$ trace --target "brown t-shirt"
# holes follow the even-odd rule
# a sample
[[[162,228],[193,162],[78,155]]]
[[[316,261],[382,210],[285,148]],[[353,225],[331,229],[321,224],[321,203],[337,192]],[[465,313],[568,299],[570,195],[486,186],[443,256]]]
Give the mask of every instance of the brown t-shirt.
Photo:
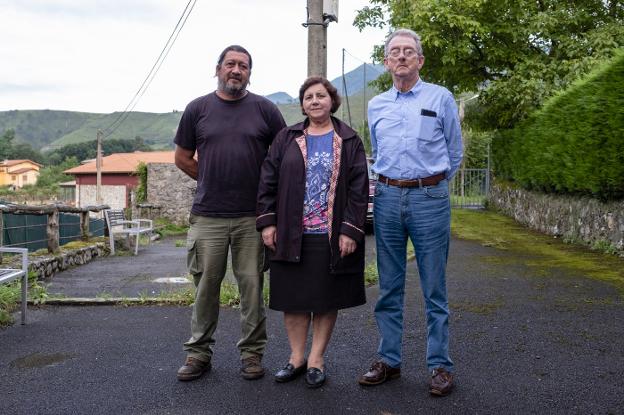
[[[196,99],[189,103],[183,114],[174,140],[175,144],[187,150],[197,151],[198,165],[197,190],[191,211],[195,215],[214,217],[234,217],[255,216],[256,200],[258,186],[260,167],[275,136],[285,125],[282,115],[274,104],[265,98],[251,93],[237,101],[229,101],[219,98],[214,92]]]

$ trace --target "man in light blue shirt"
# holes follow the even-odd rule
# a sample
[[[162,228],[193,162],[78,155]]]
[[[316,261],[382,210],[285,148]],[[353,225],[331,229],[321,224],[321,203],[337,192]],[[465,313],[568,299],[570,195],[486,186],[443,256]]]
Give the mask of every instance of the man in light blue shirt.
[[[374,219],[380,291],[375,314],[381,338],[378,350],[379,358],[359,380],[361,385],[376,385],[400,376],[407,237],[411,240],[414,247],[425,304],[427,324],[427,366],[431,374],[430,393],[443,396],[451,392],[453,385],[453,363],[449,356],[449,338],[448,327],[449,313],[445,278],[450,235],[450,205],[448,182],[459,168],[463,154],[458,111],[452,94],[445,88],[422,81],[419,76],[424,60],[420,38],[414,31],[400,28],[388,36],[385,46],[384,66],[392,75],[394,87],[370,100],[368,114],[374,162],[371,169],[379,175],[375,193]]]

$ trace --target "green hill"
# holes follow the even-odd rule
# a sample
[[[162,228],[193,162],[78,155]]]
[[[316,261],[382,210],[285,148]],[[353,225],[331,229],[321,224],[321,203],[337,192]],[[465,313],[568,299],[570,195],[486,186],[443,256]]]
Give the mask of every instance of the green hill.
[[[14,129],[16,133],[16,141],[31,144],[33,148],[43,151],[61,147],[68,144],[95,140],[98,129],[104,129],[110,126],[118,117],[120,113],[103,114],[50,110],[13,110],[0,112],[0,134],[9,129]],[[108,138],[112,139],[131,140],[138,136],[142,137],[145,143],[154,149],[172,149],[172,141],[181,116],[182,112],[156,113],[132,112],[127,118]],[[351,113],[352,125],[356,128],[362,125],[365,116],[363,91],[349,98]],[[288,125],[301,121],[303,117],[298,103],[278,105]],[[336,114],[341,119],[348,123],[347,100],[343,97],[341,106]],[[367,89],[366,100],[373,96],[373,90]]]

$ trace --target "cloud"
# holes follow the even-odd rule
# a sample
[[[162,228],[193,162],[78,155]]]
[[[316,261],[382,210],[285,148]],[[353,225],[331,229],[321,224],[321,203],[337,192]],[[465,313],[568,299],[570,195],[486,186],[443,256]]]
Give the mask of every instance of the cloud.
[[[28,93],[30,94],[48,92],[56,92],[67,89],[67,86],[63,86],[56,84],[37,84],[35,83],[23,84],[0,82],[0,94],[5,94]]]
[[[133,20],[138,18],[142,20],[159,20],[168,14],[168,7],[162,2],[146,0],[58,0],[54,1],[44,0],[22,0],[18,1],[0,0],[0,8],[12,9],[14,12],[31,14],[50,17],[63,18],[106,20],[112,19]]]

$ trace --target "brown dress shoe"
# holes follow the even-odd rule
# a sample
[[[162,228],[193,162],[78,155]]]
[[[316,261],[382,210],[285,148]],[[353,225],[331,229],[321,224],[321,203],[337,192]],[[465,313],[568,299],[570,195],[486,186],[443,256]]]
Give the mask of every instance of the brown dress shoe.
[[[211,365],[210,361],[206,362],[192,357],[187,357],[184,365],[178,369],[177,374],[178,380],[183,381],[189,381],[194,380],[200,378],[203,374],[211,369]]]
[[[247,358],[241,359],[241,368],[240,372],[242,377],[247,380],[253,380],[258,379],[264,376],[265,371],[261,364],[261,356],[257,355],[254,355]]]
[[[360,385],[371,386],[378,385],[387,381],[393,379],[400,377],[400,368],[393,368],[379,360],[374,362],[368,372],[361,376],[358,381]]]
[[[449,394],[453,388],[453,375],[445,369],[440,367],[433,370],[431,376],[430,393],[437,396],[445,396]]]

